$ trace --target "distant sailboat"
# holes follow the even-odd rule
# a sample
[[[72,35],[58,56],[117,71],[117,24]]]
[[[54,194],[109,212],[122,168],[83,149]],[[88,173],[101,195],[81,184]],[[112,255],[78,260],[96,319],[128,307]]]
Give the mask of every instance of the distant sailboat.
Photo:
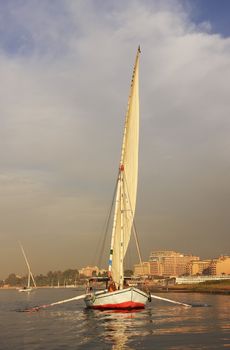
[[[124,130],[123,139],[117,184],[115,206],[112,232],[110,253],[108,271],[108,289],[103,293],[88,293],[84,299],[87,307],[97,309],[123,309],[144,308],[150,296],[138,288],[126,286],[124,275],[124,260],[129,243],[133,224],[136,201],[138,170],[139,126],[139,61],[140,49],[138,47],[132,79]]]
[[[37,287],[36,284],[35,280],[33,275],[27,258],[23,247],[21,243],[19,243],[23,255],[28,269],[28,275],[27,286],[24,287],[19,289],[18,291],[21,292],[30,292],[35,288]],[[32,280],[33,284],[33,288],[31,285],[31,278]]]

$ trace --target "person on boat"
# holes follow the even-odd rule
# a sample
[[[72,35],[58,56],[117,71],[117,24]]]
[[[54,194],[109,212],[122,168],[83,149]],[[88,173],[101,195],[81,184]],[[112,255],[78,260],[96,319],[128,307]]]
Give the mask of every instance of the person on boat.
[[[108,286],[108,291],[111,292],[115,291],[116,290],[116,286],[113,280],[111,280]]]
[[[93,291],[92,283],[89,281],[87,281],[86,286],[86,293],[92,293]]]
[[[127,279],[124,279],[123,289],[124,288],[128,288],[129,287],[129,283],[128,283]]]

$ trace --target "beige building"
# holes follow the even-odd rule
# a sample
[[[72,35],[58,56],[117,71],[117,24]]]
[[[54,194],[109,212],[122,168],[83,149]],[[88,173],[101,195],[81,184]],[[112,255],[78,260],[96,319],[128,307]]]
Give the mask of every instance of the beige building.
[[[199,257],[191,255],[184,255],[184,254],[173,251],[153,251],[150,256],[149,260],[150,264],[150,274],[152,275],[163,276],[179,276],[187,273],[187,265],[193,260],[198,261]]]
[[[162,276],[163,274],[163,267],[161,262],[160,259],[154,258],[156,259],[154,259],[148,263],[150,263],[150,274],[154,276]]]
[[[221,256],[217,259],[213,259],[210,264],[210,274],[213,275],[221,275],[223,274],[230,275],[230,257],[228,256]]]
[[[95,274],[96,275],[98,275],[99,271],[99,268],[96,266],[90,267],[92,266],[89,266],[85,267],[79,270],[79,274],[87,277],[91,277]]]
[[[220,257],[216,259],[212,259],[196,261],[191,261],[187,266],[187,273],[192,276],[195,275],[205,275],[203,274],[216,276],[224,274],[228,275],[230,275],[230,257],[228,256],[220,256]]]
[[[143,276],[150,275],[150,262],[142,262],[142,264],[135,264],[134,267],[134,276]]]
[[[187,255],[173,251],[152,251],[148,262],[143,262],[142,265],[138,264],[134,265],[134,275],[137,276],[151,275],[154,276],[162,276],[166,277],[173,276],[175,277],[185,275],[195,276],[198,275],[211,275],[213,276],[230,275],[230,256],[220,256],[219,258],[215,259],[200,260],[199,256]]]
[[[186,271],[188,275],[192,276],[196,275],[209,274],[209,269],[211,261],[210,259],[208,260],[195,260],[191,261],[187,264]]]

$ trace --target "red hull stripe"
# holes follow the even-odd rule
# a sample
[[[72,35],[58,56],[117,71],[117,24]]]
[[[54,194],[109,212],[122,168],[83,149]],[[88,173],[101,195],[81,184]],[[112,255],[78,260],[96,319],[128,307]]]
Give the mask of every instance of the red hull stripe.
[[[140,303],[129,301],[130,302],[126,302],[115,304],[110,304],[96,305],[92,305],[92,308],[95,309],[134,309],[143,308],[146,306],[142,303]]]

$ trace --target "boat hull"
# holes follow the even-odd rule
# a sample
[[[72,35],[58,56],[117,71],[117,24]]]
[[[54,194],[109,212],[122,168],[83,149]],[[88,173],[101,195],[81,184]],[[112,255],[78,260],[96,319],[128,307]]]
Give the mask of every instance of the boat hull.
[[[25,292],[29,293],[33,291],[33,289],[31,288],[22,288],[17,291],[21,292]]]
[[[136,288],[133,287],[111,292],[106,291],[102,293],[91,293],[86,296],[84,300],[87,308],[104,310],[107,309],[124,309],[128,310],[133,309],[140,309],[144,308],[148,299],[148,295],[142,291]]]

